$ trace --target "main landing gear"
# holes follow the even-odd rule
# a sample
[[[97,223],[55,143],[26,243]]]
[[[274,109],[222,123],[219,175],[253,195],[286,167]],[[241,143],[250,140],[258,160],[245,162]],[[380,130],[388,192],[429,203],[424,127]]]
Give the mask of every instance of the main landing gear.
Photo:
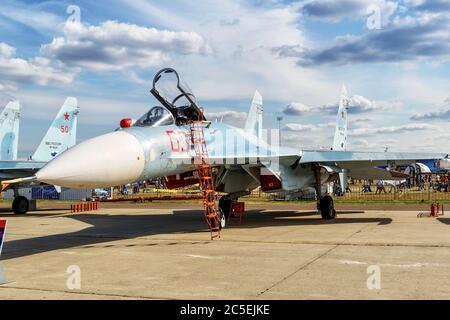
[[[318,202],[318,209],[321,213],[322,219],[327,220],[336,218],[336,211],[334,208],[334,202],[332,197],[328,195],[323,196]]]
[[[22,215],[27,213],[29,209],[29,201],[26,197],[19,195],[19,194],[17,189],[14,189],[14,199],[12,205],[12,209],[14,213],[18,215]]]
[[[313,168],[315,175],[317,199],[317,208],[319,211],[322,217],[322,219],[326,220],[335,219],[336,217],[336,211],[334,208],[334,202],[332,197],[328,195],[322,196],[321,191],[321,190],[320,167],[318,165],[314,165]]]
[[[219,200],[219,208],[222,213],[224,217],[224,218],[228,218],[230,214],[232,205],[232,200],[224,196],[222,196]]]

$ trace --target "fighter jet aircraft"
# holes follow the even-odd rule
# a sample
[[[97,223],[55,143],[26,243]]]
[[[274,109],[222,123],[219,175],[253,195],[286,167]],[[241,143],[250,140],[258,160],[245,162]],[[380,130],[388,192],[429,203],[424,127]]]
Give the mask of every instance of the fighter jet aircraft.
[[[72,97],[68,97],[58,113],[40,144],[29,160],[17,161],[17,134],[15,134],[15,146],[11,149],[14,152],[7,152],[4,148],[2,143],[2,157],[5,153],[6,157],[1,159],[0,164],[0,181],[2,181],[2,192],[12,187],[15,197],[12,206],[14,213],[19,214],[23,214],[27,212],[29,207],[29,202],[27,198],[19,194],[19,189],[23,187],[27,187],[40,184],[36,182],[24,180],[19,184],[10,185],[4,182],[6,180],[27,177],[35,173],[47,163],[69,148],[75,145],[76,141],[76,137],[77,115],[79,111],[77,99]],[[12,110],[18,110],[18,102],[16,102]],[[18,132],[18,123],[12,127]],[[0,130],[4,130],[3,125],[8,122],[4,122]],[[0,121],[2,120],[3,112],[0,116]],[[6,139],[5,137],[3,141],[12,141]]]
[[[345,146],[345,140],[335,143],[336,150],[304,150],[277,146],[278,135],[270,136],[270,143],[266,142],[262,128],[262,97],[256,93],[244,129],[217,122],[210,122],[205,119],[193,93],[185,84],[174,69],[167,68],[158,72],[153,81],[151,92],[161,105],[152,108],[133,124],[129,121],[121,121],[123,129],[86,140],[65,152],[50,162],[30,178],[45,183],[74,188],[90,188],[115,186],[160,177],[169,177],[178,186],[195,181],[192,175],[196,158],[189,125],[191,121],[202,121],[209,162],[215,168],[214,185],[216,190],[226,194],[219,200],[219,207],[225,215],[229,213],[231,202],[261,185],[263,192],[297,191],[312,187],[316,189],[318,207],[323,219],[332,219],[336,216],[331,195],[322,195],[321,184],[338,179],[338,175],[344,171],[351,177],[362,179],[395,179],[395,166],[413,163],[418,159],[432,159],[448,161],[448,154],[372,152],[341,151]],[[303,138],[299,135],[299,144]],[[346,107],[342,100],[341,107]]]
[[[1,145],[0,156],[0,160],[17,160],[18,141],[19,129],[20,109],[20,105],[19,101],[10,101],[6,106],[0,115],[0,141]]]

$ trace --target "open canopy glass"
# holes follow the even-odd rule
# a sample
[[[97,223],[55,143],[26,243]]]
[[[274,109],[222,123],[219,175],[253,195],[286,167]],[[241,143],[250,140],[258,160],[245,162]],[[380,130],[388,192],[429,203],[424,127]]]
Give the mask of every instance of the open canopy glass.
[[[204,119],[202,111],[197,105],[195,96],[189,87],[181,78],[175,70],[170,68],[166,68],[159,71],[154,78],[151,92],[167,109],[172,114],[176,121],[177,125],[184,124],[191,120],[197,120]]]

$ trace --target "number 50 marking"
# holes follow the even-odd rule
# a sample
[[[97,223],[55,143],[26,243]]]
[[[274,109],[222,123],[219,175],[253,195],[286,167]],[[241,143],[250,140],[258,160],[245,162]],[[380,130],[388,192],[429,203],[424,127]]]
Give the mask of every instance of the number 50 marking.
[[[68,133],[69,131],[69,126],[67,125],[61,125],[60,130],[62,133]]]

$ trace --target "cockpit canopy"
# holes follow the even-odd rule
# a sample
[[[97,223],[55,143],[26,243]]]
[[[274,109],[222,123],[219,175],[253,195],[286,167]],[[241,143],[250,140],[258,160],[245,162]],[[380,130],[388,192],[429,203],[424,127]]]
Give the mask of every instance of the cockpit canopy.
[[[175,120],[175,125],[182,125],[186,124],[190,121],[206,120],[201,109],[197,105],[195,96],[187,85],[174,69],[170,68],[166,68],[159,71],[155,76],[153,80],[153,85],[150,91],[155,97],[172,115]]]
[[[139,127],[158,127],[162,126],[171,125],[175,123],[173,116],[168,110],[160,106],[156,106],[151,108],[151,109],[135,122],[134,126]]]

